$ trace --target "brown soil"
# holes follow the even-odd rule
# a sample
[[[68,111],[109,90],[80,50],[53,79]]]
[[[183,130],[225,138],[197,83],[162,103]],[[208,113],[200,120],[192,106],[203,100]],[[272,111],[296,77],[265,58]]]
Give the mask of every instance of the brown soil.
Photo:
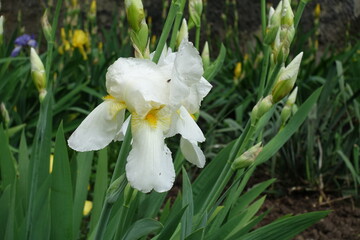
[[[306,230],[294,239],[299,240],[360,240],[360,208],[355,206],[354,198],[348,197],[336,198],[331,196],[327,196],[327,202],[320,203],[319,194],[303,192],[297,192],[295,193],[291,193],[286,196],[280,197],[279,198],[269,197],[265,202],[262,208],[261,212],[271,209],[270,213],[266,217],[260,224],[259,226],[265,225],[284,215],[291,214],[295,215],[308,212],[327,210],[332,210],[332,212],[325,218]]]

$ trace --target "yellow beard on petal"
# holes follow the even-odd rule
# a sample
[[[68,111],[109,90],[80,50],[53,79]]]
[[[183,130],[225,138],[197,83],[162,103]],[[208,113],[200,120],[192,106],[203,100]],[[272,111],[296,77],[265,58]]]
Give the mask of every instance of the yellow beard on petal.
[[[102,98],[106,101],[111,101],[110,114],[113,117],[115,117],[118,112],[126,108],[126,106],[125,102],[121,101],[110,95],[108,95]]]
[[[164,114],[164,113],[160,111],[163,107],[158,107],[160,108],[153,109],[148,112],[145,117],[141,117],[135,112],[132,113],[132,126],[133,126],[135,130],[136,128],[139,124],[146,124],[151,127],[149,128],[155,129],[160,127],[161,129],[165,130],[169,128],[171,119],[169,114]]]

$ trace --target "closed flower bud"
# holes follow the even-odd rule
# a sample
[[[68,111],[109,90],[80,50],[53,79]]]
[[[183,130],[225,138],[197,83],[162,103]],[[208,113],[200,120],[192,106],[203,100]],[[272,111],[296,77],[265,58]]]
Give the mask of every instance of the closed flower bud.
[[[129,207],[131,203],[135,198],[137,194],[138,191],[137,190],[132,188],[130,185],[131,184],[127,184],[124,191],[124,201],[123,206],[128,207]]]
[[[268,95],[267,97],[263,98],[262,97],[254,107],[251,113],[251,123],[254,125],[257,121],[259,119],[270,110],[270,109],[273,105],[272,95]]]
[[[260,142],[249,149],[240,156],[233,161],[231,168],[234,170],[236,170],[248,167],[249,166],[254,163],[257,157],[262,150],[264,148],[261,146],[261,142]]]
[[[108,189],[106,193],[105,200],[107,202],[110,204],[112,204],[116,202],[126,186],[127,182],[125,176],[125,174],[123,174],[113,182],[111,184]]]
[[[125,0],[125,4],[127,17],[130,27],[135,31],[139,31],[143,22],[145,18],[145,15],[142,2],[141,0]]]
[[[34,83],[40,95],[39,96],[41,101],[42,101],[46,94],[46,76],[44,66],[40,58],[36,52],[34,48],[31,48],[30,58],[31,64],[31,73],[33,80]]]
[[[188,28],[187,23],[185,19],[183,19],[182,24],[180,28],[180,32],[179,30],[176,41],[176,47],[178,48],[183,40],[188,40]]]
[[[277,81],[273,89],[272,90],[273,102],[275,103],[279,101],[285,97],[292,89],[296,81],[303,54],[301,51],[300,55],[299,53],[286,68],[283,67],[279,72]]]
[[[281,21],[281,2],[280,2],[275,10],[271,7],[269,11],[269,20],[268,25],[266,30],[266,34],[264,39],[264,43],[268,45],[272,44],[275,40],[277,34],[280,27]]]
[[[4,17],[2,16],[0,16],[0,45],[2,45],[3,41],[3,31]]]
[[[46,9],[41,19],[42,29],[44,33],[46,40],[49,41],[51,40],[51,36],[52,28],[48,20],[48,16],[47,11]]]
[[[237,62],[235,67],[234,70],[234,74],[233,79],[236,86],[238,84],[241,77],[242,69],[242,64],[241,62]]]
[[[210,65],[210,55],[208,43],[206,40],[201,56],[202,60],[204,69],[206,70]]]
[[[282,4],[281,21],[281,25],[284,26],[290,27],[291,26],[294,24],[294,14],[291,7],[290,2],[289,0],[283,0]]]
[[[290,117],[292,113],[294,102],[295,104],[298,88],[296,87],[290,95],[286,102],[286,103],[281,112],[281,116],[282,126],[284,126],[287,121]]]
[[[320,4],[318,3],[317,3],[315,8],[314,11],[314,17],[316,18],[320,18],[321,10]]]
[[[189,0],[189,12],[191,21],[194,23],[196,27],[200,27],[201,20],[201,16],[203,8],[203,5],[202,0]]]
[[[92,0],[91,5],[90,3],[90,7],[89,14],[88,15],[90,20],[94,21],[96,17],[97,7],[96,0]]]
[[[8,112],[4,103],[2,102],[0,106],[0,110],[1,112],[2,118],[6,127],[7,127],[10,121],[9,113]]]

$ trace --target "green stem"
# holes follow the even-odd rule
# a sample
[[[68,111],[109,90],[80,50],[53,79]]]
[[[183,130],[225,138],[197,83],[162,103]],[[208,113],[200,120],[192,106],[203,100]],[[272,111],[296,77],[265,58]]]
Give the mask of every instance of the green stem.
[[[270,93],[275,82],[277,76],[283,64],[284,63],[277,63],[274,68],[271,72],[268,79],[265,91],[265,96],[269,94]]]
[[[128,128],[127,128],[125,136],[116,162],[115,169],[114,169],[110,184],[114,182],[119,176],[120,178],[121,172],[129,152],[131,148],[131,141],[132,137],[131,130],[131,124],[129,124]]]
[[[308,0],[301,0],[298,7],[296,13],[295,12],[294,26],[296,30],[297,28],[299,23],[301,19],[301,17],[303,13],[304,9],[306,6],[308,2]]]
[[[186,0],[181,0],[180,7],[177,12],[175,22],[173,27],[172,32],[170,43],[170,47],[174,52],[175,48],[175,47],[178,31],[182,21],[183,11],[185,6]]]
[[[153,58],[153,62],[158,63],[159,60],[169,34],[175,18],[179,5],[178,1],[174,0],[171,3],[170,9],[164,25],[163,30],[161,35]]]
[[[257,99],[258,100],[263,96],[264,92],[265,83],[267,75],[269,64],[270,50],[270,46],[266,45],[264,45],[264,57],[262,67],[260,83],[258,92]]]
[[[256,125],[251,124],[249,129],[240,147],[236,156],[237,157],[238,157],[244,152],[245,152],[246,149],[250,140],[251,140],[256,128]]]
[[[261,17],[262,29],[262,33],[263,39],[265,38],[266,30],[266,0],[261,0]]]
[[[201,32],[200,29],[201,31],[201,25],[200,25],[196,27],[196,31],[195,42],[195,46],[198,51],[199,51],[200,36]]]

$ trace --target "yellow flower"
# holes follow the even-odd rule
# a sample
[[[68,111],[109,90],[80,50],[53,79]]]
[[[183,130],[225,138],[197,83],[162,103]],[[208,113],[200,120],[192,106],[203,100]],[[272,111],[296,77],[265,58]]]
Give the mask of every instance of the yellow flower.
[[[61,34],[62,44],[63,45],[59,46],[58,50],[59,54],[63,55],[65,51],[67,51],[71,50],[71,46],[69,41],[68,41],[66,37],[66,33],[64,28],[61,28]]]
[[[238,84],[241,77],[242,69],[242,64],[241,62],[237,62],[235,67],[234,70],[234,77],[233,77],[235,85],[237,85]]]
[[[90,44],[89,37],[83,30],[75,30],[72,37],[72,46],[79,49],[79,50],[82,55],[84,60],[87,60],[87,54],[86,54],[84,46],[88,48],[89,48]]]
[[[93,205],[92,201],[86,200],[84,205],[83,214],[85,216],[87,216],[89,214],[93,207]]]

